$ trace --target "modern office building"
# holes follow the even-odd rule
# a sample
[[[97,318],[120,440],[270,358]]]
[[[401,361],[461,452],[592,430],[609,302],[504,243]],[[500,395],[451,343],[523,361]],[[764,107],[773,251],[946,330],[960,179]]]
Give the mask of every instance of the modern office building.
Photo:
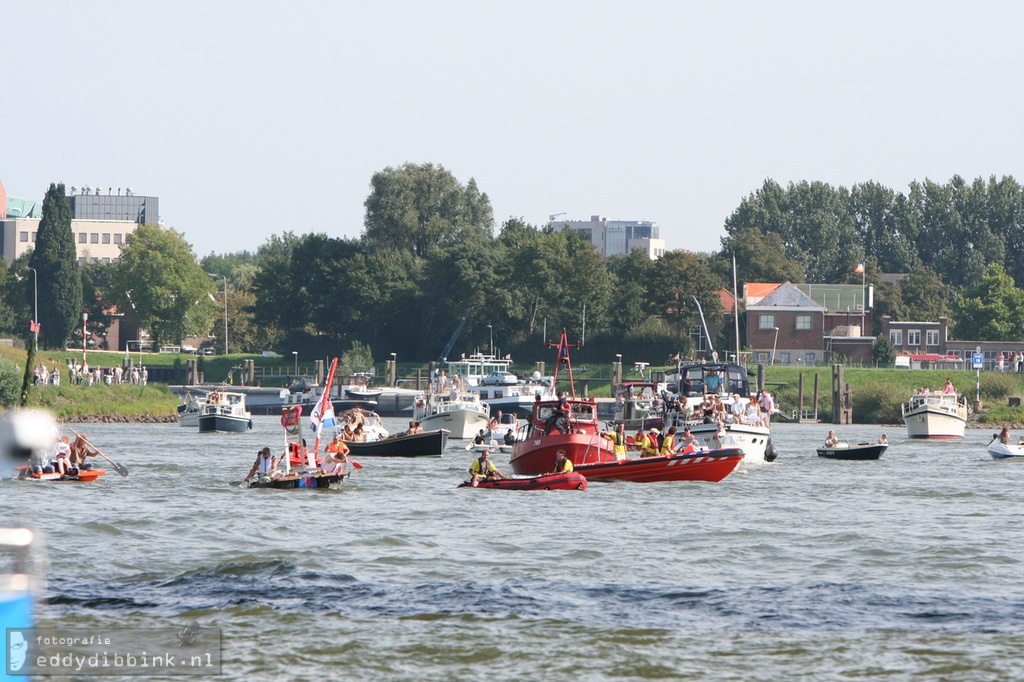
[[[119,259],[121,246],[139,224],[159,224],[158,197],[136,196],[128,189],[124,195],[118,187],[117,194],[102,194],[100,189],[70,187],[72,193],[69,197],[72,219],[71,224],[79,262],[99,261],[107,263]],[[34,246],[41,217],[41,202],[32,202],[7,196],[0,217],[0,254],[8,264]],[[27,211],[28,206],[33,206],[35,210]],[[13,202],[15,210],[11,210]]]
[[[656,223],[649,221],[629,221],[611,220],[599,215],[595,215],[586,221],[567,220],[549,221],[548,226],[561,230],[572,229],[584,233],[592,244],[597,252],[607,257],[615,255],[628,255],[633,249],[639,249],[648,255],[652,260],[661,257],[665,251],[665,242],[659,238],[659,228]]]

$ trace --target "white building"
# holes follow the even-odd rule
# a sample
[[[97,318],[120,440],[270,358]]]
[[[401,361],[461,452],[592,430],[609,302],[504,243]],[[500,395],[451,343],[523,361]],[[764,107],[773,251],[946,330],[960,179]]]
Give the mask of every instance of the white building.
[[[611,220],[599,215],[595,215],[586,221],[566,220],[552,221],[547,224],[551,227],[560,230],[571,229],[583,232],[588,238],[597,252],[607,257],[615,255],[628,255],[634,248],[642,251],[652,260],[659,258],[665,253],[665,241],[659,238],[659,228],[656,223],[649,221],[625,221]]]

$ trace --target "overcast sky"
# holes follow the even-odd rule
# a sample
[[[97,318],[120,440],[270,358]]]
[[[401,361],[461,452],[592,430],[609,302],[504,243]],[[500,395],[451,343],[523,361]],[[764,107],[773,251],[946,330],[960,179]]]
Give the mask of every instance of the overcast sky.
[[[119,188],[159,197],[164,223],[183,232],[198,255],[257,249],[271,234],[316,232],[359,237],[372,173],[408,162],[441,164],[464,183],[473,178],[492,201],[497,228],[512,215],[538,226],[558,212],[568,219],[653,220],[670,249],[717,250],[727,216],[768,177],[784,184],[813,179],[847,187],[871,179],[903,192],[913,180],[1012,176],[1024,181],[1024,78],[1024,2],[621,2],[327,2],[209,2],[61,2],[0,0],[3,95],[0,105],[0,179],[12,196],[41,199],[51,182]]]

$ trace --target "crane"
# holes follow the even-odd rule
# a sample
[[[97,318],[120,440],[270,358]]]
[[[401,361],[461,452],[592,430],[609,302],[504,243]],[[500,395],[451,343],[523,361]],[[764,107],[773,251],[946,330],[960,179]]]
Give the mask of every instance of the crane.
[[[473,310],[473,307],[470,307],[458,325],[449,341],[444,349],[438,359],[438,364],[445,362],[447,355],[451,350],[459,335],[466,321]]]

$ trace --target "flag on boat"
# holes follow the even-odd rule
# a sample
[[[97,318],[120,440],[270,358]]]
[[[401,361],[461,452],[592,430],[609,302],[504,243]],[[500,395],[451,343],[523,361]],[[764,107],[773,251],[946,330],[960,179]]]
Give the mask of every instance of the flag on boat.
[[[310,416],[310,426],[314,434],[319,437],[321,428],[330,428],[335,426],[336,421],[333,406],[329,399],[325,400],[322,399],[317,401],[312,410]]]
[[[855,273],[859,274],[863,274],[865,271],[865,263],[859,263],[855,269]]]

